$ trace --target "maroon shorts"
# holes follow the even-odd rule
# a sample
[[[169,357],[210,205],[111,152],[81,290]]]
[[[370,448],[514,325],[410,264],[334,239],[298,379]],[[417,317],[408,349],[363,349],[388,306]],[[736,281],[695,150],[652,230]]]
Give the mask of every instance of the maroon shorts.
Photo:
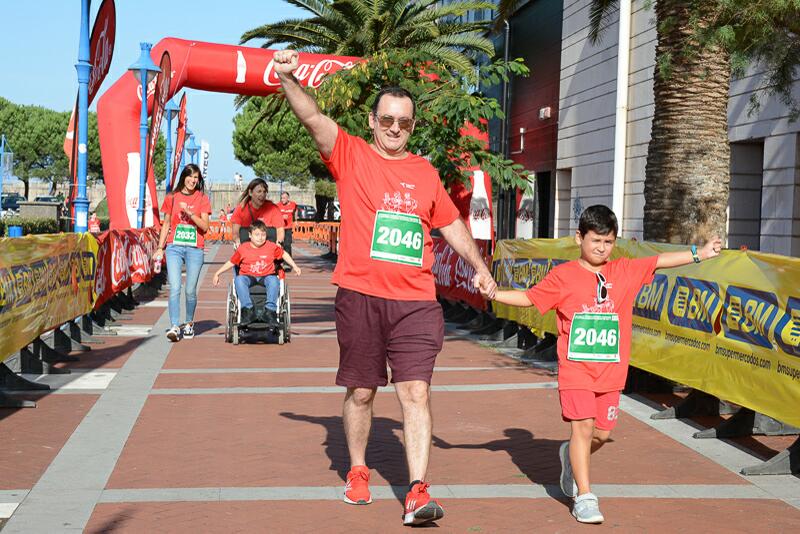
[[[388,383],[387,362],[392,372],[392,382],[420,380],[430,383],[436,358],[442,348],[444,335],[444,324],[441,306],[435,301],[400,301],[371,296],[339,287],[335,301],[336,324],[340,355],[340,362],[335,384],[346,387],[359,387],[370,388],[384,386]]]

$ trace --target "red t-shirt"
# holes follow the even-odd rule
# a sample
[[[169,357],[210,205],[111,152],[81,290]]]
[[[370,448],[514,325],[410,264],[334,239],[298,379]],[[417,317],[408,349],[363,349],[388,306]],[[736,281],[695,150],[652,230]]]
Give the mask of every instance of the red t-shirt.
[[[265,200],[264,204],[258,209],[253,208],[249,201],[242,207],[240,203],[235,209],[230,219],[232,223],[240,225],[242,227],[250,227],[254,220],[260,220],[265,223],[268,227],[282,228],[284,223],[281,212],[275,204],[269,200]]]
[[[180,206],[182,202],[186,203],[189,210],[199,216],[203,213],[211,214],[212,210],[209,198],[203,193],[199,191],[194,191],[191,195],[187,195],[181,192],[173,193],[166,196],[161,207],[161,212],[169,215],[170,229],[167,240],[167,244],[173,243],[175,231],[178,224],[184,224],[194,226],[196,230],[197,238],[197,248],[204,248],[204,236],[205,232],[199,229],[189,216],[184,212]]]
[[[290,201],[285,204],[281,202],[278,203],[278,207],[282,215],[284,224],[284,228],[291,229],[293,225],[293,221],[294,213],[297,207],[297,205],[294,201]]]
[[[385,159],[377,153],[362,139],[348,134],[340,128],[329,160],[323,159],[336,181],[342,216],[339,237],[339,255],[333,278],[333,284],[365,294],[388,299],[409,301],[416,300],[436,300],[434,279],[431,269],[434,259],[430,229],[446,226],[459,217],[459,213],[442,185],[437,171],[422,157],[412,154],[401,160]],[[413,247],[414,254],[421,254],[421,265],[404,264],[389,260],[374,258],[379,254],[372,252],[374,236],[378,241],[389,238],[391,231],[373,233],[379,210],[381,210],[381,221],[416,218],[413,226],[404,226],[391,245],[397,246],[402,236],[402,246]],[[421,235],[415,230],[421,225]]]
[[[626,381],[631,346],[633,302],[640,288],[653,281],[658,256],[634,259],[622,258],[607,263],[600,269],[607,282],[608,299],[600,304],[596,304],[598,282],[596,274],[584,268],[575,260],[557,266],[540,282],[526,291],[526,296],[542,315],[552,309],[556,309],[558,334],[557,349],[559,366],[558,379],[560,390],[580,389],[598,392],[618,391],[623,389]],[[567,359],[570,330],[574,314],[579,312],[617,313],[619,322],[619,363],[573,361]]]
[[[238,247],[230,259],[231,263],[240,266],[240,274],[260,277],[275,274],[275,260],[282,258],[284,252],[281,247],[270,241],[266,241],[262,246],[256,247],[250,242],[245,243]]]

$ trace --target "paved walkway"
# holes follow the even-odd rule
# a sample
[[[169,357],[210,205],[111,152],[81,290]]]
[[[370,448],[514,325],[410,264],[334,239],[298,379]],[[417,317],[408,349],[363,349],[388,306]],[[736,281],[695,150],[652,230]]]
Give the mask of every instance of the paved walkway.
[[[136,309],[113,338],[83,354],[70,375],[42,377],[61,387],[38,399],[38,409],[0,410],[0,522],[9,517],[2,533],[111,532],[401,532],[402,501],[408,477],[402,450],[401,411],[391,388],[378,393],[368,460],[372,469],[373,505],[353,507],[340,501],[348,459],[341,422],[342,389],[333,385],[337,355],[333,309],[334,287],[329,284],[331,267],[310,247],[295,244],[295,256],[305,268],[303,278],[290,277],[293,315],[292,344],[226,345],[223,340],[225,289],[211,287],[211,273],[231,254],[230,246],[210,247],[199,293],[195,338],[171,345],[162,334],[168,325],[165,295]],[[446,532],[560,532],[592,529],[646,532],[796,532],[800,523],[800,480],[796,477],[741,477],[739,468],[759,461],[738,444],[690,438],[696,427],[681,421],[651,421],[648,416],[661,406],[649,399],[625,397],[614,441],[596,455],[592,474],[607,522],[599,528],[576,524],[557,488],[557,447],[569,432],[560,419],[553,372],[522,365],[507,355],[472,340],[462,332],[451,328],[434,377],[434,438],[429,475],[433,495],[441,500],[448,514],[438,526]]]

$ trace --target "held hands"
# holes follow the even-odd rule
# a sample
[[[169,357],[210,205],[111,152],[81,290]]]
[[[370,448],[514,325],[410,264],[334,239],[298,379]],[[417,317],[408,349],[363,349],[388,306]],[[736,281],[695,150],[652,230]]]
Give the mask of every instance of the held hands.
[[[699,254],[701,260],[705,260],[713,258],[719,255],[722,248],[722,241],[719,236],[715,236],[710,238],[706,244],[700,249]]]
[[[482,297],[488,300],[494,300],[496,295],[497,287],[496,283],[488,272],[484,273],[477,273],[473,278],[473,286],[479,290]]]
[[[188,204],[185,202],[181,202],[180,201],[179,206],[182,210],[184,212],[191,218],[194,214],[188,208]]]
[[[153,260],[156,262],[160,262],[163,258],[164,252],[163,250],[160,246],[153,255]]]
[[[283,74],[292,75],[299,65],[299,54],[296,50],[280,50],[275,52],[273,56],[274,72],[279,75]]]

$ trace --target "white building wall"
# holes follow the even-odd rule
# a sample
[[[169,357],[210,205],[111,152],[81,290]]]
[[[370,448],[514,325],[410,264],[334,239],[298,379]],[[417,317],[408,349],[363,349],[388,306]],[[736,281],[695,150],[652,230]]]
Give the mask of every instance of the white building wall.
[[[596,46],[589,43],[589,0],[565,0],[563,9],[559,129],[557,168],[571,175],[570,224],[567,232],[563,223],[556,224],[557,237],[574,232],[581,209],[595,203],[612,204],[614,122],[617,60],[618,12],[613,14],[600,42]],[[800,148],[798,144],[799,122],[788,121],[788,109],[774,97],[762,99],[762,108],[754,113],[748,113],[750,97],[763,78],[755,67],[746,77],[731,84],[729,110],[729,137],[732,142],[763,143],[760,250],[782,254],[800,256]],[[642,239],[645,167],[653,113],[653,75],[655,59],[656,34],[653,8],[646,9],[647,0],[635,0],[632,5],[630,52],[625,202],[622,236]],[[740,229],[744,225],[735,217],[750,218],[755,210],[746,208],[759,188],[752,181],[759,169],[753,170],[751,161],[743,175],[733,168],[736,182],[731,201],[731,226]],[[744,222],[745,231],[737,233],[734,245],[755,243],[749,232],[753,225]],[[800,101],[800,81],[795,86],[795,95]]]

